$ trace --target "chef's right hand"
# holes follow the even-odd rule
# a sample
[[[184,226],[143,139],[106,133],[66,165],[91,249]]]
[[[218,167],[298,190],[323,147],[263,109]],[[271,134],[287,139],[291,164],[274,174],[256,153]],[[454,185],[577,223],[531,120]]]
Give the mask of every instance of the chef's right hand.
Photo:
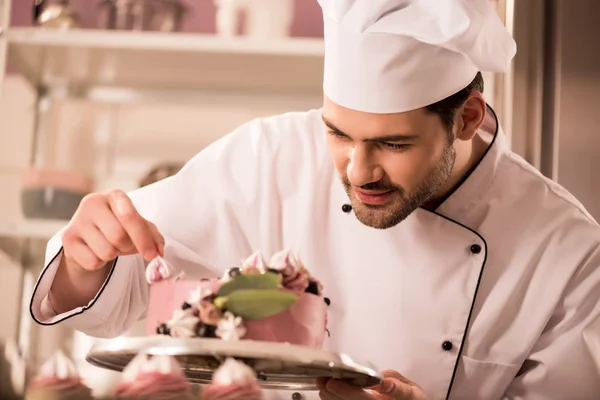
[[[122,255],[141,254],[145,260],[149,261],[158,256],[164,256],[164,239],[154,224],[145,219],[140,215],[127,195],[119,190],[113,190],[105,193],[96,193],[86,196],[82,201],[62,236],[62,240],[64,255],[67,260],[75,263],[85,270],[94,271],[102,268],[110,262]]]

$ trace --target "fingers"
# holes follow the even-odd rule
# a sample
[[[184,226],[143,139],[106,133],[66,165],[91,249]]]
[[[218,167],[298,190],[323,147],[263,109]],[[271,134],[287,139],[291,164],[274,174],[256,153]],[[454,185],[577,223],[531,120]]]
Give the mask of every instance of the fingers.
[[[387,370],[382,372],[384,380],[380,384],[372,389],[387,397],[398,400],[426,400],[427,397],[423,390],[417,385],[396,371]]]
[[[93,218],[90,218],[90,223],[95,225],[97,228],[111,245],[115,247],[122,254],[130,254],[137,251],[132,241],[126,231],[117,218],[107,203],[94,210]]]
[[[341,398],[334,394],[330,392],[324,391],[320,391],[319,394],[319,398],[322,400],[342,400]]]
[[[318,388],[319,388],[319,398],[322,400],[338,400],[338,396],[335,394],[330,392],[327,387],[327,383],[331,380],[328,378],[318,378],[316,383]]]
[[[155,237],[148,228],[147,221],[140,216],[128,196],[124,193],[120,191],[114,191],[109,194],[108,199],[110,207],[114,213],[139,253],[148,261],[149,261],[160,255],[159,249],[160,244],[155,242]]]
[[[64,250],[67,257],[83,268],[89,270],[99,269],[119,256],[140,253],[148,262],[158,256],[164,256],[164,239],[155,226],[140,215],[127,195],[121,191],[112,191],[107,193],[97,193],[86,196],[62,236]]]
[[[101,231],[94,225],[88,225],[80,232],[81,238],[84,242],[97,258],[105,264],[105,263],[113,260],[118,257],[120,253],[118,249],[110,243]]]
[[[386,370],[382,371],[383,378],[393,378],[398,380],[404,383],[411,384],[412,384],[412,381],[411,381],[396,371],[390,370]]]
[[[319,395],[322,400],[381,400],[385,399],[404,400],[425,400],[426,397],[423,391],[416,385],[395,371],[385,371],[382,373],[384,380],[378,385],[369,389],[362,389],[339,380],[333,379],[321,379],[317,380],[317,385],[320,390]]]
[[[413,393],[412,386],[409,385],[403,382],[398,379],[390,377],[384,377],[382,382],[375,390],[382,394],[390,397],[394,399],[414,399]]]
[[[160,256],[164,256],[165,239],[164,238],[155,225],[149,221],[146,220],[146,224],[148,229],[153,237],[154,241],[157,245],[158,251]]]
[[[73,261],[84,269],[89,271],[96,270],[104,266],[105,262],[99,259],[81,238],[70,238],[68,233],[66,231],[63,237],[65,256]]]
[[[321,399],[326,400],[374,400],[382,398],[377,394],[374,395],[363,390],[363,389],[336,379],[329,379],[328,381],[320,380],[316,383],[320,390],[319,394]]]

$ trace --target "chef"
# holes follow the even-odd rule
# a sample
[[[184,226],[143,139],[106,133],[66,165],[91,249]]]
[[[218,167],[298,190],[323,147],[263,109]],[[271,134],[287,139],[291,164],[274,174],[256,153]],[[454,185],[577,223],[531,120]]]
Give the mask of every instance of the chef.
[[[319,109],[251,120],[199,153],[176,175],[126,195],[118,190],[86,196],[69,225],[48,242],[47,263],[35,288],[30,308],[35,321],[46,326],[61,323],[95,337],[116,337],[145,315],[149,291],[144,274],[146,262],[159,254],[191,276],[218,276],[258,249],[267,257],[284,248],[294,248],[311,271],[322,280],[331,300],[328,348],[370,361],[387,373],[385,383],[370,392],[332,380],[319,382],[321,392],[305,393],[306,399],[509,399],[580,400],[600,398],[600,375],[595,363],[600,356],[591,344],[599,339],[600,301],[600,228],[583,206],[561,186],[545,177],[510,150],[494,112],[483,100],[481,71],[504,72],[517,48],[488,0],[321,0],[325,25],[324,105]],[[292,398],[287,391],[278,398]]]

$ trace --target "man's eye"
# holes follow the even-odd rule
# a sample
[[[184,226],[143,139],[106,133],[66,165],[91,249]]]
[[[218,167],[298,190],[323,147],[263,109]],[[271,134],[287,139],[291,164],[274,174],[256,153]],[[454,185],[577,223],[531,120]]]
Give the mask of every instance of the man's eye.
[[[338,131],[333,130],[329,129],[327,130],[328,134],[329,134],[337,138],[347,138],[347,136],[343,134]]]
[[[395,151],[401,151],[409,149],[412,146],[409,144],[404,144],[390,143],[382,142],[381,144],[388,149]]]

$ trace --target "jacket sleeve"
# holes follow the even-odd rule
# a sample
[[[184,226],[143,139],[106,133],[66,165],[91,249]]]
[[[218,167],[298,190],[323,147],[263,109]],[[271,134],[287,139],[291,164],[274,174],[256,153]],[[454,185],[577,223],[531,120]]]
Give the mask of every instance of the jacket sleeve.
[[[587,400],[600,399],[600,248],[597,244],[594,249],[583,256],[580,266],[572,277],[555,310],[521,370],[506,392],[505,400]]]
[[[268,224],[278,222],[261,218],[265,209],[277,216],[277,196],[269,183],[274,170],[272,153],[277,150],[276,136],[263,136],[262,120],[253,120],[200,152],[176,175],[130,193],[130,197],[141,215],[155,224],[166,239],[165,259],[191,277],[214,277],[260,248],[258,231],[268,231]],[[123,334],[137,321],[145,317],[149,292],[145,277],[145,262],[139,255],[119,257],[112,267],[111,273],[94,299],[87,305],[57,316],[46,299],[63,252],[60,232],[48,242],[45,266],[34,289],[30,306],[31,315],[37,323],[44,325],[63,323],[92,337],[112,338]]]

